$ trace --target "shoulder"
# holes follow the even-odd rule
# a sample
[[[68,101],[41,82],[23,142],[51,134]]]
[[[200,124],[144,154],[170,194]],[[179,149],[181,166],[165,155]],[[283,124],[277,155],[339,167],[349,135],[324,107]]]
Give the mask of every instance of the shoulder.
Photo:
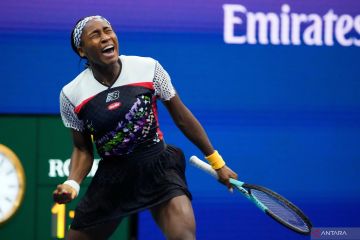
[[[150,57],[130,56],[121,55],[120,58],[121,62],[122,60],[123,68],[123,73],[124,81],[122,81],[122,84],[132,84],[136,82],[153,82],[154,79],[157,62],[156,60]]]
[[[137,56],[133,56],[121,55],[120,57],[121,61],[125,61],[130,63],[147,64],[156,64],[157,60],[154,59],[150,57]]]
[[[85,69],[85,70],[81,72],[78,76],[71,81],[62,88],[62,92],[70,101],[72,98],[81,87],[86,79],[87,79],[92,76],[90,69]]]
[[[150,57],[134,56],[130,56],[122,55],[121,54],[120,59],[123,63],[125,65],[129,68],[136,68],[137,70],[142,69],[147,70],[145,69],[154,70],[157,63],[157,60],[154,59]]]

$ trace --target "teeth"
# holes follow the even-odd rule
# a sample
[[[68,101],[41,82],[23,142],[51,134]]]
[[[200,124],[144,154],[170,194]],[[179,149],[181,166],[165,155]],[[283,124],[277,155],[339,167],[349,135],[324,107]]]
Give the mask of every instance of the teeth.
[[[105,51],[109,49],[114,48],[114,46],[112,45],[110,45],[102,49],[102,51]]]

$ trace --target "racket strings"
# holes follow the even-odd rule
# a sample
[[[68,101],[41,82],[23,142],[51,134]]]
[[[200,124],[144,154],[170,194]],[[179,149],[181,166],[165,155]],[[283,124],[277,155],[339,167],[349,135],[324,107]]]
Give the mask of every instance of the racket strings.
[[[251,194],[263,204],[267,207],[269,212],[277,217],[282,221],[286,222],[286,223],[303,231],[309,231],[309,228],[306,222],[292,209],[279,199],[264,192],[255,189],[251,189]]]

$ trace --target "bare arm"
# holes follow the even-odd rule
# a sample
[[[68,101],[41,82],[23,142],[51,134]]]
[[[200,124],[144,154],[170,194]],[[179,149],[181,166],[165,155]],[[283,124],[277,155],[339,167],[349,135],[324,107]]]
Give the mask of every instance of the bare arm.
[[[176,95],[168,101],[163,102],[173,119],[175,123],[188,139],[192,142],[202,151],[205,156],[207,156],[213,153],[214,149],[203,127],[186,106],[182,102],[178,95]],[[230,188],[229,177],[237,179],[237,174],[225,165],[221,168],[217,170],[219,176],[219,180]]]
[[[178,95],[176,95],[168,101],[163,102],[170,114],[175,123],[178,127],[190,141],[194,143],[206,156],[211,154],[215,151],[203,127],[186,106],[182,102]]]
[[[71,155],[70,171],[68,179],[75,180],[79,185],[90,171],[92,167],[93,161],[93,150],[91,138],[89,134],[79,132],[79,131],[72,130],[73,148],[72,157]],[[70,186],[66,184],[59,184],[53,194],[55,202],[60,203],[65,203],[69,202],[74,199],[77,195],[75,190]]]
[[[80,184],[90,171],[92,167],[94,155],[93,157],[93,149],[91,137],[89,134],[82,133],[74,130],[72,130],[73,146],[73,150],[71,158],[70,173],[68,179],[74,180]]]

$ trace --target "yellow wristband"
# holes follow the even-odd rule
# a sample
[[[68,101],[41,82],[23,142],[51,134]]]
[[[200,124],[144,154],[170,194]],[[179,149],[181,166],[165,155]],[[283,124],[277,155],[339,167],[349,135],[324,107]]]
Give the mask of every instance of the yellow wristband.
[[[212,168],[216,170],[222,168],[225,164],[224,160],[223,159],[216,149],[211,155],[207,156],[204,157],[208,160],[208,161],[212,167]]]

